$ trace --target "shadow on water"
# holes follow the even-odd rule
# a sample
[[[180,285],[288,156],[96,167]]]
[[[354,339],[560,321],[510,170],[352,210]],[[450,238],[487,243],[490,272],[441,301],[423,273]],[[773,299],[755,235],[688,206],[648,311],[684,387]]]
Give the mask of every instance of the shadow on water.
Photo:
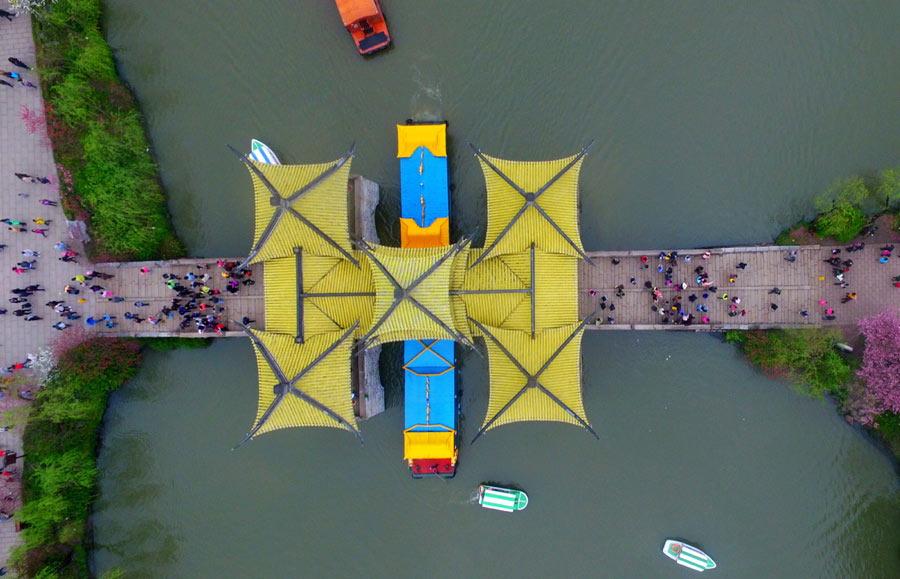
[[[96,504],[96,509],[139,507],[161,496],[165,489],[162,484],[155,482],[153,477],[148,476],[151,462],[151,454],[154,450],[147,434],[132,431],[105,441],[106,451],[104,474],[104,484],[112,484],[120,491],[115,494],[103,494]]]
[[[167,526],[156,520],[135,516],[126,523],[110,522],[107,529],[108,535],[118,537],[115,541],[95,545],[95,552],[100,553],[105,552],[113,562],[113,567],[120,567],[127,577],[159,577],[168,575],[165,571],[176,563],[180,557],[180,546],[182,539],[173,533]]]
[[[105,454],[102,466],[104,475],[103,486],[117,489],[115,493],[102,493],[95,506],[95,513],[102,515],[106,510],[128,515],[105,522],[104,536],[115,538],[94,544],[94,553],[104,553],[130,577],[153,577],[165,575],[164,570],[178,561],[180,556],[180,544],[184,541],[170,526],[155,518],[148,506],[162,498],[167,489],[149,472],[154,461],[151,453],[160,451],[153,448],[149,434],[132,431],[105,441]]]

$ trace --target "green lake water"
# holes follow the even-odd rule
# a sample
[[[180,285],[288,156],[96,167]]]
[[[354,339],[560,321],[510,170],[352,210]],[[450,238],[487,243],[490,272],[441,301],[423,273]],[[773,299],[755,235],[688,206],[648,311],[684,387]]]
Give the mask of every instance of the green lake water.
[[[249,176],[224,145],[246,148],[252,136],[270,143],[287,163],[334,160],[357,141],[353,170],[381,183],[383,199],[377,215],[383,241],[398,241],[399,183],[395,125],[410,117],[449,119],[453,233],[483,236],[486,192],[468,142],[504,158],[539,159],[566,156],[595,139],[581,176],[582,236],[588,249],[677,247],[764,242],[813,209],[812,198],[836,179],[900,164],[900,3],[758,2],[744,4],[711,2],[479,1],[382,0],[395,45],[372,59],[359,57],[331,1],[107,1],[107,32],[121,69],[141,101],[178,232],[194,256],[241,256],[248,252],[254,226]],[[714,336],[640,332],[597,332],[584,337],[585,408],[600,441],[572,426],[539,423],[505,426],[460,449],[460,472],[454,480],[411,481],[402,458],[402,406],[361,424],[366,445],[335,429],[295,429],[270,433],[232,452],[256,416],[256,363],[248,340],[220,340],[208,350],[150,353],[138,377],[111,398],[100,459],[103,474],[95,518],[97,572],[119,566],[135,577],[338,577],[553,576],[656,577],[689,576],[659,553],[665,537],[679,537],[699,545],[719,562],[715,577],[900,577],[900,505],[896,472],[887,457],[824,402],[807,399],[749,366],[734,348]],[[460,357],[464,441],[470,440],[482,422],[487,401],[487,362],[467,352]],[[532,498],[527,510],[511,516],[484,510],[471,503],[474,489],[483,480],[520,484]],[[394,401],[402,375],[387,362],[382,376]]]

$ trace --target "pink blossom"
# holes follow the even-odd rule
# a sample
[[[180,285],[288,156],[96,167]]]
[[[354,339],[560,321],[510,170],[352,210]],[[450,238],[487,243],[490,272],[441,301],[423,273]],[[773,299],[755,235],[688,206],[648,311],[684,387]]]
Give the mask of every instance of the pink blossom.
[[[865,393],[862,407],[860,411],[860,421],[865,424],[873,424],[878,414],[886,412],[900,413],[900,314],[895,310],[890,310],[862,319],[859,323],[859,327],[866,340],[863,362],[858,375],[865,380]]]

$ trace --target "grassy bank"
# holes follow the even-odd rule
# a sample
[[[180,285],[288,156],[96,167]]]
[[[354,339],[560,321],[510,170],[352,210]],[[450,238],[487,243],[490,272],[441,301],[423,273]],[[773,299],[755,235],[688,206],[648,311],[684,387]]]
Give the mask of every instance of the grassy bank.
[[[854,361],[838,352],[834,345],[842,340],[842,334],[836,330],[814,329],[726,331],[726,341],[740,346],[750,362],[758,366],[770,377],[787,379],[802,393],[819,398],[829,394],[841,399],[846,399],[845,386],[854,373]]]
[[[774,242],[778,245],[791,245],[817,243],[821,240],[833,240],[840,243],[848,242],[859,235],[879,217],[883,215],[891,215],[893,219],[890,225],[896,230],[900,229],[900,167],[894,167],[866,177],[860,176],[836,182],[825,192],[816,198],[815,206],[818,213],[812,221],[802,220],[780,234]]]
[[[110,49],[102,34],[102,12],[99,0],[59,0],[33,13],[37,57],[46,106],[43,112],[23,111],[24,120],[37,130],[45,130],[53,146],[58,166],[62,204],[68,217],[85,221],[92,240],[86,249],[93,261],[167,259],[183,256],[184,251],[172,228],[158,174],[135,100],[127,86],[119,79]]]
[[[27,458],[22,476],[24,506],[16,515],[22,526],[23,545],[14,552],[11,562],[22,577],[88,577],[87,555],[88,545],[87,518],[97,491],[96,461],[100,429],[109,394],[133,376],[140,362],[140,346],[137,341],[95,338],[74,347],[63,354],[36,397],[24,431],[23,448]]]

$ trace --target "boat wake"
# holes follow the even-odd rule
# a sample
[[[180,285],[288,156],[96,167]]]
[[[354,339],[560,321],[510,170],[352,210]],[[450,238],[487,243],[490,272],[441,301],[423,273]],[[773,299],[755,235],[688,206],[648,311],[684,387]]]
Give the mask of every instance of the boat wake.
[[[443,120],[442,111],[442,93],[439,80],[428,78],[416,65],[412,65],[413,73],[413,81],[417,88],[410,101],[411,118],[417,122],[435,122]]]

